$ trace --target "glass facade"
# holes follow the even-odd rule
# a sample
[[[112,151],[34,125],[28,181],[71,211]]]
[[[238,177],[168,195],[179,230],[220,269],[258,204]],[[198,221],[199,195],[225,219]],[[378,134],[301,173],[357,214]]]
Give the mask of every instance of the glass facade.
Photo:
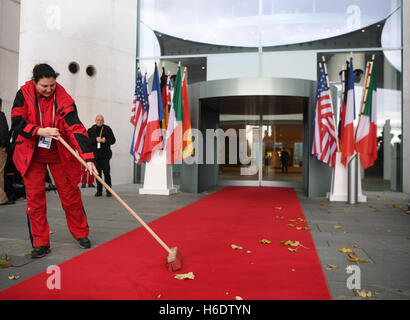
[[[402,85],[401,0],[366,0],[356,1],[300,0],[296,1],[274,0],[243,1],[229,0],[202,0],[190,1],[140,0],[138,16],[138,49],[137,58],[143,72],[152,75],[155,60],[167,71],[175,73],[178,62],[188,68],[188,84],[219,79],[250,77],[283,77],[298,78],[316,81],[317,63],[326,58],[337,123],[340,105],[341,81],[339,74],[343,65],[353,53],[354,69],[365,71],[367,61],[374,55],[377,75],[378,102],[377,106],[378,158],[374,166],[362,171],[362,185],[364,190],[390,190],[401,191],[402,164],[401,145],[402,123]],[[310,149],[305,146],[311,143],[305,135],[306,131],[308,101],[299,101],[299,107],[291,108],[301,97],[288,97],[289,101],[279,102],[272,97],[259,98],[249,96],[240,98],[225,98],[219,101],[219,120],[218,127],[226,131],[232,129],[236,131],[238,139],[240,129],[246,130],[247,156],[258,164],[258,172],[253,172],[252,163],[242,166],[242,174],[240,164],[230,164],[228,160],[218,168],[218,180],[285,181],[303,182],[304,154]],[[355,84],[356,110],[356,126],[360,109],[364,83],[364,75]],[[228,136],[225,151],[225,158],[229,157]],[[286,167],[282,164],[283,153],[288,158]],[[174,167],[174,172],[178,177],[180,169],[179,165]],[[255,140],[259,142],[258,150],[253,150]]]

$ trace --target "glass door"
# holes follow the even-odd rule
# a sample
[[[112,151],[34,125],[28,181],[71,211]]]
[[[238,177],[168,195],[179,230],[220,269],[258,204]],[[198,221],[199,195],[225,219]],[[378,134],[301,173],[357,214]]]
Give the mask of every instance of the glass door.
[[[301,98],[295,97],[272,97],[276,99],[265,99],[267,100],[263,107],[262,122],[261,126],[262,130],[262,145],[261,149],[263,162],[261,166],[261,185],[265,185],[302,186],[303,180],[303,102]]]

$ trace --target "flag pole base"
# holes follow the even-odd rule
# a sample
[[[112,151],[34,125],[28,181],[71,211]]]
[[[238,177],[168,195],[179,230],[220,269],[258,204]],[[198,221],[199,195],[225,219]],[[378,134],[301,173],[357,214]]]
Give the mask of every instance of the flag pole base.
[[[344,167],[341,161],[341,152],[336,152],[336,161],[335,168],[332,169],[332,175],[331,190],[327,193],[327,197],[330,202],[348,202],[348,167]],[[357,202],[362,203],[367,203],[367,198],[362,192],[361,179],[360,170],[356,170],[358,171],[357,181],[358,191],[357,198]]]
[[[167,163],[166,158],[166,151],[162,150],[157,150],[152,153],[151,161],[146,163],[145,171],[143,188],[139,188],[139,194],[154,195],[169,195],[174,194],[178,192],[178,188],[173,185],[172,169],[172,165]]]

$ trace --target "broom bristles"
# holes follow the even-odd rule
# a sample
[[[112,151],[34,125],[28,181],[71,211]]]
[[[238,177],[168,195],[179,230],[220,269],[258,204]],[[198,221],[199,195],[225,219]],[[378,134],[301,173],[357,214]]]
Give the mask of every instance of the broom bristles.
[[[179,250],[178,252],[178,247],[175,247],[170,249],[171,251],[168,256],[167,260],[167,264],[169,271],[176,271],[182,268],[182,262],[183,258],[180,252]]]

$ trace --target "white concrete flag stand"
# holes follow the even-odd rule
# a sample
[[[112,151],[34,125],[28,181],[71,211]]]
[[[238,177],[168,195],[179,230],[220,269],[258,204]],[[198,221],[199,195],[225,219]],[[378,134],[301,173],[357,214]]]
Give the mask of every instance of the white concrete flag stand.
[[[172,164],[167,164],[166,150],[155,150],[152,154],[151,160],[148,162],[146,162],[143,188],[139,188],[139,194],[164,195],[169,195],[173,194],[177,192],[176,186],[173,186]]]
[[[348,202],[348,166],[344,167],[341,161],[341,152],[336,152],[336,161],[335,166],[332,170],[331,191],[327,193],[327,197],[330,202]],[[357,200],[361,203],[367,202],[367,197],[362,193],[361,178],[361,170],[358,170],[358,196]]]

